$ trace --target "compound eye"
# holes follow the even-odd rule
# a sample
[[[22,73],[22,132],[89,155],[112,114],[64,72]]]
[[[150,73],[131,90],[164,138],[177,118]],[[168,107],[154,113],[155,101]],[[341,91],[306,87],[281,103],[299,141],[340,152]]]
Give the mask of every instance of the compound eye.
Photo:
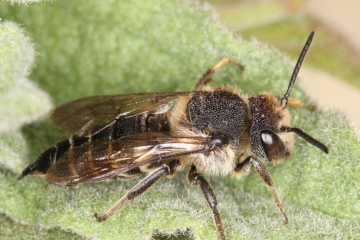
[[[265,130],[261,132],[261,139],[265,152],[267,156],[270,161],[285,157],[286,150],[283,142],[279,137],[278,135],[273,132],[268,130]]]

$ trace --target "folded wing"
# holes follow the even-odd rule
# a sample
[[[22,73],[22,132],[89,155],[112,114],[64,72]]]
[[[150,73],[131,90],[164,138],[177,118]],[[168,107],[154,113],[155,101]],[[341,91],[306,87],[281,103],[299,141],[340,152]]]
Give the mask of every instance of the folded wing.
[[[211,142],[211,138],[198,138],[175,136],[171,136],[167,134],[158,132],[145,132],[143,133],[125,136],[113,141],[109,140],[101,140],[89,142],[80,146],[76,146],[70,149],[48,169],[45,175],[48,181],[61,185],[72,185],[76,184],[96,181],[100,181],[116,177],[118,175],[139,167],[155,163],[163,163],[184,156],[193,154],[210,152],[214,150],[214,146]]]
[[[90,136],[100,131],[118,120],[129,118],[138,115],[151,112],[167,112],[172,106],[174,100],[178,97],[188,93],[142,93],[138,94],[113,95],[105,96],[94,96],[82,98],[65,104],[58,107],[51,113],[51,118],[54,124],[58,126],[62,130],[71,134],[75,134],[79,136]]]

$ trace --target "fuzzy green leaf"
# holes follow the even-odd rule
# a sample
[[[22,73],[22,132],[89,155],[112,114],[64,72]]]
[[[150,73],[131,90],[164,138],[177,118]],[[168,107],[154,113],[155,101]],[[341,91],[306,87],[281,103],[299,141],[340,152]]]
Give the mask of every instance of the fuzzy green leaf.
[[[238,86],[246,93],[257,94],[265,90],[282,95],[287,87],[292,68],[280,53],[260,43],[243,41],[232,37],[215,23],[211,12],[203,11],[203,7],[187,1],[173,0],[148,1],[142,0],[123,1],[107,0],[102,1],[88,0],[71,1],[65,0],[24,7],[0,3],[0,18],[11,19],[23,25],[35,44],[38,54],[36,67],[30,77],[50,93],[57,105],[87,95],[159,91],[190,91],[200,76],[224,57],[238,58],[246,69],[240,73],[236,66],[227,67],[214,78],[214,84],[224,84]],[[331,154],[327,155],[299,139],[292,159],[275,167],[269,166],[291,222],[285,226],[273,202],[271,195],[256,173],[252,173],[244,179],[210,178],[216,194],[228,239],[291,239],[301,236],[305,238],[360,238],[359,177],[359,142],[353,130],[341,116],[335,113],[318,111],[314,112],[304,109],[292,109],[294,126],[300,127],[329,146]],[[126,182],[106,182],[67,187],[54,186],[38,177],[31,176],[19,181],[15,180],[18,175],[4,168],[0,168],[0,210],[16,222],[39,226],[46,229],[60,229],[88,238],[111,239],[142,239],[174,233],[186,232],[200,239],[216,239],[216,232],[212,222],[212,214],[200,190],[194,187],[189,187],[184,180],[186,174],[179,174],[172,180],[164,179],[132,204],[124,207],[111,219],[100,224],[91,217],[96,212],[103,213],[140,179],[136,179]],[[33,161],[42,150],[57,141],[58,132],[45,123],[24,130],[31,156],[22,166]],[[305,94],[296,86],[291,96],[307,102]]]
[[[47,1],[45,0],[4,0],[7,1],[12,4],[22,4],[26,5],[34,3],[38,3],[42,1]]]
[[[51,104],[48,95],[40,90],[34,83],[30,82],[27,78],[34,61],[34,49],[30,40],[24,35],[23,30],[13,23],[9,22],[0,22],[0,114],[1,118],[0,123],[0,166],[18,173],[20,172],[23,165],[23,161],[25,153],[25,143],[18,129],[24,124],[38,119],[51,109]]]

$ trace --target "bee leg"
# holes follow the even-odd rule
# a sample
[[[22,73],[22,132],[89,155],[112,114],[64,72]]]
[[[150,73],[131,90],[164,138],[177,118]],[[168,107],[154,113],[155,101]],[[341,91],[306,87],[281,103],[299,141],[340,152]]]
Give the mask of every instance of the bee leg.
[[[253,156],[249,157],[244,161],[249,161],[256,169],[258,173],[264,182],[267,184],[271,191],[274,197],[275,203],[280,212],[283,216],[285,220],[284,223],[285,224],[289,223],[288,222],[288,218],[283,208],[281,200],[279,195],[274,185],[274,183],[270,173],[266,168],[264,164]]]
[[[251,158],[246,158],[245,160],[240,163],[239,163],[236,165],[234,170],[235,174],[236,175],[240,177],[243,176],[247,175],[250,171],[251,166],[250,159]]]
[[[199,90],[210,82],[211,82],[213,75],[225,66],[231,63],[238,65],[241,69],[242,70],[243,70],[243,66],[237,60],[230,58],[223,58],[222,60],[211,69],[208,69],[198,81],[195,87],[195,91]]]
[[[147,176],[140,182],[131,189],[102,216],[98,216],[95,212],[94,216],[98,222],[101,222],[106,220],[112,216],[117,211],[123,206],[130,201],[131,202],[133,202],[136,197],[140,195],[147,190],[157,182],[162,176],[167,175],[171,175],[175,174],[175,167],[179,165],[179,161],[177,160],[173,160],[169,165],[165,164],[161,166],[162,167],[156,169]]]
[[[291,98],[288,99],[288,104],[296,107],[303,108],[307,108],[312,111],[315,111],[316,110],[316,106],[312,104],[308,104],[304,103],[297,99]]]
[[[200,185],[200,186],[209,205],[213,212],[214,222],[214,224],[221,239],[224,240],[226,239],[223,225],[221,219],[220,215],[216,206],[217,202],[215,194],[211,186],[207,180],[200,174],[196,172],[196,167],[193,165],[190,170],[189,175],[188,173],[188,178],[191,185]]]

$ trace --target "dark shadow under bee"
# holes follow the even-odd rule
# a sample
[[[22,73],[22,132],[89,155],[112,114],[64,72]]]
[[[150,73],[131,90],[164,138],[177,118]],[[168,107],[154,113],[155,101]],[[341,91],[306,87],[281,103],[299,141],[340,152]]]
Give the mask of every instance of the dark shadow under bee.
[[[82,183],[107,180],[116,178],[125,179],[136,177],[145,172],[149,173],[146,177],[131,189],[102,216],[94,215],[99,222],[106,220],[125,204],[133,200],[152,186],[164,176],[171,177],[178,171],[189,166],[188,181],[191,185],[199,185],[213,213],[214,224],[221,239],[225,239],[225,232],[217,206],[217,202],[213,189],[203,175],[229,175],[242,176],[250,171],[251,166],[254,166],[260,177],[272,192],[277,207],[287,223],[288,219],[270,173],[262,162],[266,161],[277,163],[290,156],[294,148],[293,132],[321,150],[328,154],[327,147],[299,129],[290,127],[290,115],[287,109],[288,99],[294,85],[299,70],[313,37],[311,33],[299,58],[284,97],[279,98],[269,93],[249,97],[232,88],[213,88],[208,85],[214,74],[228,64],[233,63],[243,67],[235,59],[225,58],[201,77],[192,92],[131,94],[111,96],[96,96],[79,99],[56,108],[51,115],[53,122],[63,130],[74,136],[56,144],[41,154],[39,158],[25,169],[19,178],[32,174],[43,175],[50,182],[60,185],[74,185]]]

